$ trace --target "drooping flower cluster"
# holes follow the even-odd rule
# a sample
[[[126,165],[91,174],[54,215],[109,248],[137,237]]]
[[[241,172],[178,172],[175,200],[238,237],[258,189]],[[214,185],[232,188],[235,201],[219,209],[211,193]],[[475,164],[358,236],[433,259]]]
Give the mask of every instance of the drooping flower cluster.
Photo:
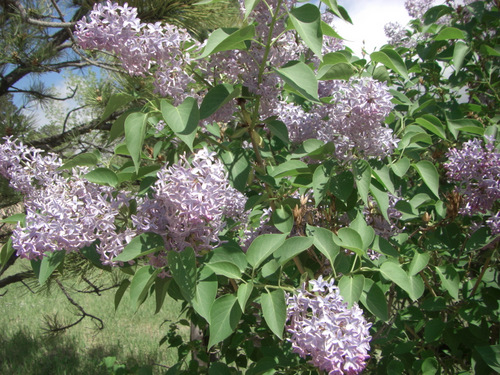
[[[113,188],[92,183],[85,179],[84,175],[88,170],[84,168],[74,168],[70,177],[65,177],[62,171],[56,169],[61,166],[61,161],[53,153],[43,157],[40,150],[15,143],[7,138],[5,143],[0,146],[0,173],[10,180],[11,185],[25,195],[24,203],[26,211],[25,225],[16,227],[12,236],[13,246],[18,256],[29,259],[38,259],[50,252],[61,250],[68,252],[77,251],[116,230],[115,219],[121,206],[128,203],[125,195],[115,195]]]
[[[448,160],[444,165],[447,171],[446,175],[449,181],[457,184],[456,190],[462,195],[462,205],[459,212],[464,215],[473,215],[477,213],[486,213],[493,209],[494,203],[500,199],[500,153],[496,152],[494,148],[493,142],[488,142],[484,148],[482,141],[476,138],[465,143],[460,150],[455,148],[449,150],[447,154]]]
[[[124,68],[130,75],[139,76],[147,76],[154,67],[155,87],[157,92],[164,96],[172,96],[177,103],[183,100],[187,85],[194,80],[185,72],[185,68],[191,61],[189,53],[183,50],[183,45],[187,40],[195,43],[187,32],[171,25],[144,23],[138,18],[137,9],[128,6],[126,2],[123,6],[108,1],[103,4],[95,4],[89,15],[89,20],[83,19],[78,22],[75,28],[75,35],[80,46],[85,49],[95,49],[110,52],[119,58]]]
[[[296,294],[288,296],[287,307],[288,324],[286,328],[291,336],[289,340],[292,344],[293,350],[303,358],[309,358],[311,363],[319,369],[327,372],[332,375],[349,374],[358,374],[365,368],[365,360],[369,357],[368,352],[370,348],[369,343],[371,339],[369,332],[371,324],[366,322],[362,311],[356,303],[350,309],[340,296],[338,287],[334,286],[334,280],[327,282],[320,277],[316,280],[309,281],[311,290],[307,291],[304,284]]]
[[[195,154],[190,164],[184,157],[176,164],[169,167],[165,167],[158,172],[158,179],[153,188],[153,198],[147,198],[139,205],[137,215],[132,216],[132,220],[137,232],[153,232],[159,234],[164,238],[167,250],[180,251],[189,246],[193,247],[197,253],[211,249],[213,244],[219,242],[218,235],[225,226],[224,217],[230,217],[237,221],[245,221],[246,215],[244,208],[246,200],[244,196],[230,185],[223,165],[216,157],[215,153],[211,152],[206,149],[201,149]],[[152,260],[158,265],[165,264],[166,259],[161,256]]]

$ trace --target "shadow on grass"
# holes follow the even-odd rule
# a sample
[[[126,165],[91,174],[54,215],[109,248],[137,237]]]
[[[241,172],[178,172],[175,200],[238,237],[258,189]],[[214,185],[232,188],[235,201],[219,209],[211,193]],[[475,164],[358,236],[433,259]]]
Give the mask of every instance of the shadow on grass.
[[[115,356],[120,351],[118,346],[94,347],[87,350],[81,348],[82,344],[63,336],[49,337],[40,334],[34,335],[22,329],[9,337],[0,332],[0,374],[11,375],[54,375],[93,374],[97,375],[108,374],[101,361],[108,356]]]

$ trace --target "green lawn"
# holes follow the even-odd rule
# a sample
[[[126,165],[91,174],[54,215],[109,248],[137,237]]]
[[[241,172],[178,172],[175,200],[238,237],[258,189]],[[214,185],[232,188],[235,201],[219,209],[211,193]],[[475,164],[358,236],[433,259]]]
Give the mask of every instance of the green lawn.
[[[169,329],[169,322],[162,324],[166,319],[176,322],[179,318],[180,304],[170,299],[166,301],[160,313],[155,315],[154,297],[146,301],[136,313],[130,306],[126,292],[117,311],[114,307],[114,290],[105,292],[101,295],[76,293],[71,287],[79,287],[69,280],[64,283],[74,300],[82,306],[89,314],[96,315],[104,321],[104,330],[98,330],[90,318],[85,318],[82,322],[66,331],[53,337],[44,333],[45,317],[53,317],[57,315],[58,320],[69,323],[77,319],[75,307],[71,305],[54,282],[50,291],[42,291],[34,294],[20,283],[6,287],[1,292],[7,292],[0,300],[0,374],[5,375],[17,374],[22,375],[38,374],[42,375],[77,374],[108,374],[102,362],[105,357],[116,357],[116,363],[126,365],[128,369],[146,366],[151,366],[154,374],[160,374],[166,371],[164,366],[171,366],[177,362],[177,353],[175,348],[168,348],[168,343],[159,347],[159,342]],[[22,261],[18,261],[4,276],[15,273],[22,269]],[[187,327],[181,332],[187,336]]]

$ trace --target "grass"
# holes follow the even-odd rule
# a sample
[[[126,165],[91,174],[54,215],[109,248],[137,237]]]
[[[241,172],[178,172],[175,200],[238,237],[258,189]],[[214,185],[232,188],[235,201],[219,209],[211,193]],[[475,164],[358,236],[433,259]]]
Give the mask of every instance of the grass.
[[[26,287],[20,283],[9,285],[0,292],[8,292],[0,298],[0,375],[30,375],[109,374],[102,362],[105,357],[116,357],[116,363],[126,365],[128,369],[146,366],[151,366],[154,374],[163,374],[166,366],[170,367],[177,362],[177,351],[166,344],[160,347],[159,342],[169,329],[169,323],[161,324],[166,320],[175,321],[179,320],[180,304],[168,298],[161,311],[155,315],[154,297],[149,299],[136,311],[130,306],[127,292],[116,312],[114,306],[114,290],[103,292],[101,296],[74,292],[72,284],[65,280],[64,284],[68,291],[73,290],[71,297],[89,313],[104,320],[104,329],[98,330],[95,323],[88,317],[75,326],[55,336],[47,335],[45,317],[55,318],[66,324],[73,322],[78,319],[76,308],[70,304],[55,283],[49,291],[40,291],[34,294]],[[19,260],[3,276],[22,271],[23,261]],[[188,336],[187,328],[183,327],[182,335]]]

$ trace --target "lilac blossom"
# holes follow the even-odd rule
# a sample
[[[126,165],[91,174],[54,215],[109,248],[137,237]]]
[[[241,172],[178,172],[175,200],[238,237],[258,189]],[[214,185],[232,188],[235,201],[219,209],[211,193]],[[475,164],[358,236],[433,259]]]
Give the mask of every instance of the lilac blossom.
[[[190,246],[198,253],[211,249],[214,243],[219,243],[218,235],[225,226],[224,218],[229,217],[237,221],[246,221],[244,206],[246,200],[244,196],[230,185],[223,165],[216,157],[214,153],[202,148],[195,154],[191,163],[184,157],[177,163],[169,167],[162,168],[158,173],[158,179],[153,188],[152,198],[145,198],[139,205],[137,215],[132,216],[132,220],[137,232],[153,232],[159,234],[164,238],[167,250],[180,251]],[[158,259],[151,259],[152,263],[165,265],[166,258],[160,254]]]
[[[447,152],[448,161],[444,165],[447,171],[446,174],[449,181],[457,184],[456,189],[462,196],[462,205],[459,210],[461,214],[470,216],[479,213],[486,213],[493,209],[494,204],[500,197],[500,153],[496,152],[492,141],[488,142],[484,148],[482,141],[477,138],[464,143],[460,150],[453,148]]]
[[[54,175],[58,174],[57,170],[62,164],[61,159],[55,154],[42,155],[42,150],[19,143],[14,142],[11,137],[4,137],[4,143],[0,145],[0,175],[10,180],[10,186],[14,189],[24,194],[28,194],[34,191],[37,186],[49,184]]]
[[[164,96],[172,96],[175,102],[179,103],[184,99],[187,86],[194,81],[185,71],[186,67],[191,61],[190,54],[183,50],[183,44],[188,41],[195,43],[187,32],[171,25],[144,23],[138,18],[137,9],[129,6],[126,2],[123,6],[108,1],[103,4],[95,4],[93,9],[90,13],[88,20],[82,19],[76,25],[75,35],[81,48],[94,49],[110,52],[118,57],[123,67],[130,75],[143,77],[152,73],[155,79],[154,84],[157,92]]]
[[[371,324],[367,322],[363,316],[363,312],[356,303],[349,309],[340,295],[338,287],[334,286],[333,279],[327,282],[321,276],[316,280],[309,281],[311,290],[307,291],[304,284],[295,294],[288,296],[287,302],[288,306],[287,310],[288,322],[286,329],[290,335],[289,340],[292,344],[293,351],[303,358],[309,358],[311,363],[320,370],[327,372],[332,375],[349,374],[358,374],[365,368],[365,360],[369,357],[368,352],[370,348],[369,343],[371,339],[369,332]]]
[[[8,137],[0,147],[0,174],[9,179],[12,186],[25,195],[24,204],[26,211],[25,225],[15,227],[12,237],[13,247],[21,258],[39,259],[51,252],[61,250],[68,252],[76,251],[101,239],[101,247],[106,242],[106,238],[116,235],[115,219],[121,206],[129,202],[124,194],[116,194],[113,188],[92,183],[84,178],[87,168],[74,168],[68,178],[59,168],[63,164],[55,154],[42,155],[41,150],[15,143]]]
[[[431,8],[433,3],[434,3],[434,0],[406,0],[405,3],[405,7],[410,17],[414,18],[415,19],[421,19],[427,11]]]
[[[307,114],[302,108],[285,103],[280,104],[280,119],[287,125],[292,141],[302,141],[312,136],[323,141],[334,143],[336,148],[335,153],[339,159],[349,159],[354,156],[353,152],[357,152],[362,157],[375,157],[382,158],[391,153],[396,146],[397,140],[394,136],[392,130],[383,124],[384,118],[393,110],[392,98],[386,85],[371,78],[365,78],[357,79],[353,78],[348,81],[328,81],[320,83],[319,92],[321,96],[329,98],[330,102],[320,106],[314,106]],[[300,118],[293,118],[296,113]]]

